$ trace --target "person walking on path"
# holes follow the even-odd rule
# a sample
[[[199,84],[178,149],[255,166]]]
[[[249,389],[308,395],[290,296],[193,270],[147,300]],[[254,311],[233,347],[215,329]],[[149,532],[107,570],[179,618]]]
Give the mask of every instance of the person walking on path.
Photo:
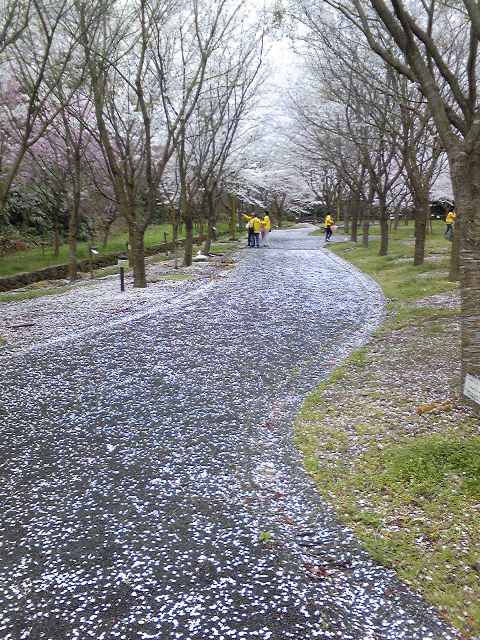
[[[254,216],[253,215],[251,216],[247,214],[242,214],[243,216],[247,221],[246,226],[248,235],[248,239],[247,243],[248,247],[254,247],[255,245],[255,240],[253,226],[253,220]]]
[[[324,224],[325,226],[325,242],[329,242],[331,237],[333,233],[334,220],[332,216],[328,213],[325,218]]]
[[[456,213],[454,210],[449,212],[448,213],[445,220],[446,226],[444,236],[450,240],[454,239],[453,238],[453,227],[455,223],[456,219]]]
[[[260,220],[256,214],[254,214],[254,216],[251,221],[253,228],[253,245],[251,246],[258,248],[260,247],[260,234],[262,225],[262,221]]]
[[[261,233],[262,239],[262,245],[265,246],[270,246],[268,241],[269,235],[271,228],[271,221],[267,211],[266,211],[263,218],[262,223],[262,229]]]
[[[259,241],[261,228],[262,224],[261,220],[258,218],[257,214],[253,213],[253,215],[243,214],[243,218],[247,219],[248,241],[248,247],[260,247]]]

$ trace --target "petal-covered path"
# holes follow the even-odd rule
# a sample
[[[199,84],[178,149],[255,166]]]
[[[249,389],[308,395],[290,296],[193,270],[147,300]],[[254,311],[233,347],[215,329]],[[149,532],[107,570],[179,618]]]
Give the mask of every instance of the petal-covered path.
[[[317,495],[292,444],[292,420],[304,397],[347,352],[364,341],[383,315],[383,300],[375,284],[323,249],[322,238],[308,236],[310,228],[273,233],[270,248],[244,250],[238,267],[216,282],[193,288],[159,311],[101,327],[98,331],[2,357],[1,375],[0,639],[111,639],[206,640],[343,638],[355,640],[455,638],[428,606],[395,580],[392,573],[372,563]]]

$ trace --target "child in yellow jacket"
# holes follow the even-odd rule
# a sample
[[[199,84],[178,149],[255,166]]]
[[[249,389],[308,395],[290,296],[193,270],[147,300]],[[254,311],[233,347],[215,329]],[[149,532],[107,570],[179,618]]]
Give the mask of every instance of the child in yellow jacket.
[[[243,218],[247,220],[246,226],[248,235],[248,239],[247,243],[248,247],[254,246],[253,245],[254,241],[253,230],[253,225],[252,221],[253,217],[247,214],[242,214]]]
[[[243,213],[243,218],[247,219],[248,239],[248,247],[255,247],[259,248],[260,245],[259,242],[261,227],[262,223],[255,213],[251,216]]]
[[[253,226],[253,228],[254,242],[252,246],[258,248],[260,247],[260,235],[262,224],[261,220],[260,220],[256,214],[255,214],[251,221]]]
[[[452,239],[453,233],[453,226],[456,220],[456,212],[454,211],[450,211],[447,215],[445,220],[446,226],[445,232],[444,234],[446,238],[451,239]]]
[[[267,210],[264,215],[262,222],[261,220],[262,226],[261,233],[262,241],[262,245],[265,246],[270,246],[268,241],[269,235],[271,228],[271,221]]]
[[[325,218],[324,224],[325,226],[325,238],[326,242],[330,241],[330,239],[333,233],[332,227],[333,227],[335,223],[333,217],[329,214],[327,214]]]

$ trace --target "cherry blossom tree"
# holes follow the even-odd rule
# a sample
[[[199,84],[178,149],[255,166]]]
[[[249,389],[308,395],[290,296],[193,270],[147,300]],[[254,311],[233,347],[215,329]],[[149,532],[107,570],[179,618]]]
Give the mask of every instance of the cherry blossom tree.
[[[77,249],[78,231],[81,217],[82,201],[86,199],[89,192],[97,191],[98,176],[104,173],[103,160],[98,143],[92,133],[93,127],[92,119],[94,107],[88,97],[79,92],[67,100],[64,94],[60,98],[64,105],[58,116],[51,124],[44,134],[28,151],[43,174],[54,184],[58,193],[63,195],[68,219],[69,277],[72,281],[77,278]],[[63,91],[61,86],[58,93]]]
[[[153,217],[162,177],[174,154],[178,150],[201,93],[212,57],[231,36],[241,5],[230,0],[221,0],[213,5],[202,0],[196,0],[192,3],[167,0],[139,1],[126,5],[115,3],[98,3],[92,6],[78,0],[77,4],[81,33],[81,41],[87,65],[94,100],[98,134],[119,208],[128,223],[135,286],[145,287],[144,234]],[[187,235],[192,236],[193,221],[189,215],[185,220]],[[88,30],[86,25],[94,20],[96,27]]]
[[[3,52],[0,64],[2,75],[0,83],[0,212],[4,209],[11,189],[29,149],[39,141],[64,107],[65,102],[59,98],[56,90],[68,72],[69,80],[66,101],[75,92],[81,82],[81,74],[71,73],[71,66],[75,59],[76,38],[71,29],[71,16],[72,8],[69,0],[56,0],[47,4],[35,0],[21,1],[17,3],[4,3],[1,15],[3,26],[0,35],[0,48]]]

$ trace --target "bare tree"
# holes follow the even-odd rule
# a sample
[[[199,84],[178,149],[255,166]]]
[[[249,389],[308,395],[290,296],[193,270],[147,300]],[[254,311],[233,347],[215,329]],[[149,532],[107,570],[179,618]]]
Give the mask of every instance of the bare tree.
[[[452,4],[441,1],[405,3],[400,0],[370,0],[366,2],[359,0],[324,0],[324,4],[334,8],[362,32],[371,48],[390,66],[417,86],[426,99],[442,145],[448,157],[457,210],[461,224],[460,254],[462,313],[462,380],[468,375],[480,377],[480,271],[480,192],[478,185],[480,178],[480,115],[478,111],[478,66],[480,31],[480,5],[472,0],[462,0]],[[451,39],[445,39],[444,31],[453,16],[457,27],[457,41],[463,46],[452,52]]]
[[[418,99],[417,93],[406,80],[393,71],[395,94],[398,99],[399,109],[399,126],[395,127],[395,122],[390,123],[400,132],[399,141],[399,148],[414,208],[415,234],[414,265],[423,265],[425,254],[425,244],[427,225],[430,215],[430,195],[431,189],[439,175],[445,169],[446,157],[440,144],[432,123],[430,113],[424,101]]]
[[[71,6],[68,0],[57,0],[47,4],[34,0],[30,2],[16,2],[4,4],[2,15],[4,21],[0,35],[0,48],[3,52],[2,59],[2,79],[11,98],[5,101],[2,121],[0,125],[8,130],[9,149],[7,158],[2,160],[0,177],[0,212],[4,209],[12,186],[28,150],[39,141],[62,110],[81,82],[81,74],[71,73],[71,65],[74,60],[78,33],[71,30]],[[57,90],[65,75],[69,75],[68,92],[59,100]]]
[[[193,113],[204,83],[210,59],[230,33],[239,5],[223,0],[210,7],[200,0],[189,3],[177,3],[170,0],[140,0],[127,6],[119,3],[98,3],[93,7],[77,0],[83,48],[87,63],[95,105],[98,133],[120,210],[128,223],[135,286],[145,287],[144,234],[153,216],[163,174],[174,153],[183,142],[186,126]],[[86,29],[96,15],[95,28]],[[187,233],[191,232],[190,221],[186,219]]]
[[[5,0],[1,3],[0,10],[0,53],[8,53],[9,47],[15,44],[18,39],[20,39],[23,33],[27,28],[31,15],[32,0]]]
[[[258,86],[257,80],[262,62],[262,40],[245,34],[244,39],[229,52],[227,46],[219,58],[214,81],[206,87],[197,105],[196,118],[191,122],[195,127],[191,140],[191,149],[194,173],[197,177],[201,194],[201,210],[205,211],[208,224],[204,252],[208,254],[212,242],[216,237],[216,213],[217,203],[221,201],[221,188],[223,177],[231,155],[238,152],[238,135]],[[244,137],[240,136],[241,144]]]

